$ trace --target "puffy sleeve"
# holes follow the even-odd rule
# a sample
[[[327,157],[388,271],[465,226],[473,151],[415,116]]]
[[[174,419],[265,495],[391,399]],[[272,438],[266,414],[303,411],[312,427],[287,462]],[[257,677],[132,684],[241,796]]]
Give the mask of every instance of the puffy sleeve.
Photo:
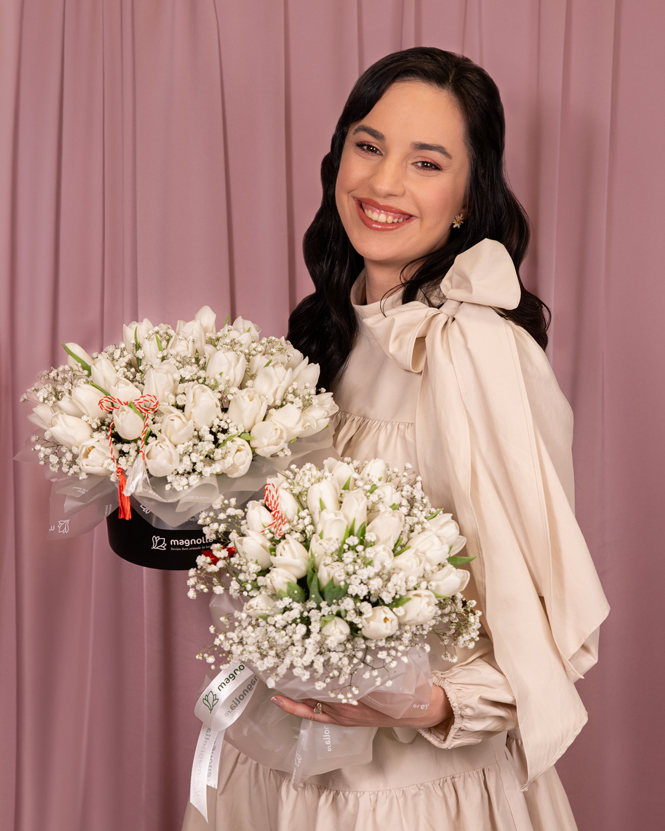
[[[473,561],[470,565],[492,650],[440,676],[456,714],[443,739],[444,744],[468,743],[508,721],[511,711],[516,719],[523,788],[544,772],[565,752],[588,718],[574,683],[596,660],[597,629],[609,610],[592,560],[574,516],[571,461],[572,415],[543,351],[527,333],[496,311],[517,307],[521,291],[512,260],[500,242],[485,240],[459,255],[440,286],[447,301],[439,310],[412,303],[375,321],[376,337],[404,369],[423,373],[416,415],[416,450],[424,487],[434,506],[453,507]]]
[[[438,727],[419,731],[423,737],[440,748],[447,749],[478,743],[496,734],[516,729],[517,723],[515,699],[507,679],[496,663],[491,642],[486,635],[481,638],[474,651],[474,656],[467,661],[454,665],[448,670],[433,670],[433,682],[444,690],[452,708],[452,716],[447,723]]]

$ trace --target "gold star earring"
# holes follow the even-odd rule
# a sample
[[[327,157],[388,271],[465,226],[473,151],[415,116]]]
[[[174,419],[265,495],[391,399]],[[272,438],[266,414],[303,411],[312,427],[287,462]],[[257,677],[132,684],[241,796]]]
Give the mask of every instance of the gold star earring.
[[[461,212],[456,215],[452,224],[452,228],[459,229],[462,225],[464,221],[464,217],[462,213]]]

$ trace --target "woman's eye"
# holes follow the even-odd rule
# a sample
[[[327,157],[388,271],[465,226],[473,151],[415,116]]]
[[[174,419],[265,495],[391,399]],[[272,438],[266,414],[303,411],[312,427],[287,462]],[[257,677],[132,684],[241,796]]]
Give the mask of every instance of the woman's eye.
[[[427,161],[420,161],[415,163],[420,169],[427,170],[440,170],[441,168],[433,162]]]
[[[375,154],[381,153],[374,145],[369,144],[365,142],[359,142],[356,146],[363,151]]]

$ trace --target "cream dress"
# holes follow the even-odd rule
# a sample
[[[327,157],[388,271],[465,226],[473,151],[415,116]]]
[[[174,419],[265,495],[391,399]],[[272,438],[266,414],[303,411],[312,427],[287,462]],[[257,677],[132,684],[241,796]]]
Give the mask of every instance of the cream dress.
[[[547,433],[569,431],[570,414],[532,339],[491,309],[515,306],[515,272],[503,246],[485,241],[459,257],[441,286],[449,302],[439,311],[417,302],[401,305],[399,294],[383,304],[355,305],[360,333],[335,394],[340,409],[335,422],[335,447],[341,455],[365,460],[380,456],[396,467],[409,462],[422,477],[436,507],[454,510],[476,558],[466,596],[474,595],[483,609],[486,629],[474,651],[461,654],[455,665],[433,656],[434,681],[445,689],[455,715],[442,731],[379,729],[374,742],[372,762],[310,778],[297,792],[291,787],[289,774],[267,768],[224,744],[217,791],[208,787],[208,823],[190,803],[184,821],[184,831],[387,831],[571,831],[577,827],[553,763],[583,725],[586,716],[575,695],[573,681],[595,661],[595,629],[607,610],[591,565],[575,575],[586,581],[587,600],[594,612],[570,614],[576,600],[567,591],[567,613],[575,632],[567,634],[573,646],[563,649],[566,636],[547,623],[558,614],[554,594],[568,585],[560,575],[565,557],[560,549],[580,544],[574,530],[552,516],[570,513],[569,500],[553,484],[569,475],[565,453]],[[491,360],[498,347],[482,323],[510,329],[514,366],[518,368],[536,442],[545,436],[549,451],[531,449],[540,460],[540,482],[551,538],[569,534],[567,541],[551,540],[549,570],[529,560],[524,548],[535,533],[524,516],[515,521],[516,561],[496,544],[496,554],[506,565],[495,580],[489,563],[495,551],[483,528],[501,528],[501,507],[492,506],[489,518],[476,503],[473,516],[467,509],[483,494],[475,479],[488,464],[499,465],[494,449],[470,416],[464,433],[454,416],[455,400],[438,397],[438,388],[454,370],[454,384],[468,408],[476,393],[480,410],[492,395],[455,353],[455,336],[475,360]],[[454,433],[454,447],[466,445],[466,456],[458,462],[439,432],[442,428]],[[467,506],[458,476],[450,476],[450,467],[468,465]],[[513,518],[520,511],[519,496],[500,497]],[[521,465],[525,462],[507,428],[498,428]],[[474,346],[473,329],[490,341],[484,358]],[[481,321],[464,321],[462,307],[482,308]],[[354,301],[365,298],[362,277],[354,284]],[[513,574],[506,591],[502,590],[503,570]],[[456,335],[446,334],[455,319],[462,322]],[[506,493],[496,469],[489,479]],[[504,369],[498,393],[511,385]],[[520,599],[531,593],[536,598],[537,608]]]

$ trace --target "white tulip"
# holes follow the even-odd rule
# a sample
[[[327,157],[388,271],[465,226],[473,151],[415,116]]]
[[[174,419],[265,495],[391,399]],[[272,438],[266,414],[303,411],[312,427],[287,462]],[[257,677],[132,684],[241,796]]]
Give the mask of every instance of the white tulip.
[[[311,405],[302,411],[303,426],[300,437],[308,437],[314,435],[320,432],[328,426],[330,421],[330,417],[324,409],[313,405]]]
[[[119,377],[110,387],[109,391],[112,396],[122,401],[132,401],[141,396],[143,391],[127,380]]]
[[[277,363],[266,366],[259,370],[253,383],[253,389],[265,396],[272,404],[280,404],[286,391],[292,383],[293,371]]]
[[[455,544],[459,535],[459,525],[452,519],[450,514],[440,514],[428,522],[429,526],[447,548]]]
[[[76,452],[82,443],[92,437],[93,431],[89,424],[85,422],[80,418],[63,413],[56,413],[53,417],[49,429],[52,436],[57,442]]]
[[[266,422],[272,422],[277,424],[284,429],[287,441],[289,441],[300,436],[304,426],[303,424],[302,411],[291,402],[273,412],[269,413],[266,418]]]
[[[156,367],[151,367],[146,370],[144,377],[144,394],[149,394],[155,396],[161,404],[168,404],[170,396],[174,396],[177,392],[178,382],[178,376],[176,367],[171,363],[167,361]]]
[[[324,558],[333,551],[337,549],[338,545],[336,542],[326,541],[323,540],[315,534],[312,537],[310,541],[310,553],[315,557],[315,564],[317,568],[320,566]]]
[[[467,542],[467,538],[461,535],[459,535],[456,540],[453,544],[449,552],[448,556],[452,556],[456,554],[463,549]]]
[[[335,483],[340,491],[348,484],[349,487],[353,487],[353,478],[355,474],[354,468],[347,463],[337,459],[331,458],[324,461],[324,467],[326,471],[332,474]]]
[[[185,415],[192,420],[197,428],[210,427],[213,421],[221,415],[221,411],[217,400],[214,394],[210,388],[202,384],[192,384],[187,388],[185,410]]]
[[[299,506],[294,496],[284,487],[278,487],[279,511],[286,517],[289,522],[292,522],[296,519],[299,512]]]
[[[150,336],[145,337],[141,343],[141,348],[143,352],[143,360],[147,362],[151,362],[158,358],[163,354],[163,350],[159,346],[156,335],[154,334]],[[164,342],[161,347],[165,347]]]
[[[104,395],[96,388],[90,384],[84,383],[74,387],[71,394],[74,401],[83,413],[91,418],[98,418],[104,413],[99,406],[99,402]]]
[[[394,557],[392,549],[391,549],[384,545],[375,545],[366,549],[366,555],[372,559],[372,564],[375,568],[379,568],[386,571],[392,564]]]
[[[329,479],[325,479],[309,487],[307,495],[307,506],[312,516],[314,524],[318,522],[322,510],[339,511],[339,506],[338,488],[335,482]]]
[[[263,368],[269,365],[272,361],[272,357],[263,354],[259,354],[252,357],[249,362],[247,372],[250,375],[255,376]]]
[[[273,522],[273,517],[270,511],[258,501],[250,501],[247,505],[245,518],[248,528],[253,531],[259,533]]]
[[[237,478],[246,474],[251,464],[253,457],[252,449],[246,441],[240,438],[235,438],[228,442],[224,447],[225,456],[223,460],[223,472],[231,478]]]
[[[288,593],[288,588],[289,584],[298,584],[291,571],[276,567],[271,569],[266,576],[265,588],[271,593],[276,595],[280,592]]]
[[[329,392],[325,392],[313,396],[313,405],[321,408],[329,417],[338,412],[339,408],[333,398],[333,394]]]
[[[450,564],[446,564],[443,568],[432,575],[428,584],[432,592],[440,596],[451,596],[459,592],[464,590],[470,579],[470,573],[464,569],[457,569]]]
[[[402,571],[406,576],[421,577],[424,571],[424,565],[423,558],[417,553],[409,549],[399,555],[395,556],[391,564],[392,569]]]
[[[147,334],[154,328],[149,319],[145,318],[141,323],[134,321],[127,325],[123,325],[123,340],[127,350],[132,356],[135,352],[136,341],[140,347]]]
[[[267,408],[267,401],[265,397],[252,388],[248,388],[242,390],[234,395],[230,402],[227,413],[228,418],[239,430],[249,432],[259,423],[263,422]]]
[[[210,381],[214,381],[221,386],[227,384],[231,387],[240,387],[245,375],[247,363],[245,356],[236,352],[220,350],[215,352],[209,360],[206,370],[206,376]]]
[[[180,462],[180,458],[177,450],[173,443],[163,435],[159,435],[150,441],[146,448],[145,454],[147,467],[150,474],[156,477],[163,477],[173,472]]]
[[[350,628],[348,623],[342,618],[336,616],[325,624],[321,629],[321,635],[329,639],[336,644],[343,642],[350,634]]]
[[[379,504],[386,509],[391,509],[394,504],[399,504],[401,500],[401,497],[395,487],[390,483],[385,483],[376,488],[375,495],[377,496]]]
[[[372,459],[363,468],[360,475],[364,482],[375,482],[383,480],[385,482],[388,470],[386,462],[382,459]]]
[[[316,525],[316,530],[321,536],[322,540],[334,540],[339,544],[347,530],[347,523],[341,511],[331,511],[327,509],[321,512],[319,519]]]
[[[370,522],[367,528],[367,533],[372,533],[375,537],[375,545],[379,545],[383,544],[392,550],[400,536],[404,525],[404,514],[398,511],[386,510],[380,512],[378,516]]]
[[[251,438],[250,443],[252,447],[259,456],[268,457],[276,455],[287,448],[287,443],[286,431],[283,427],[275,422],[270,422],[264,421],[255,425],[251,431]]]
[[[362,615],[362,625],[361,630],[363,635],[369,639],[376,640],[384,638],[394,634],[397,631],[399,623],[397,618],[393,611],[386,607],[381,606],[372,608]]]
[[[421,556],[426,564],[432,566],[436,566],[445,563],[449,554],[449,546],[445,545],[437,534],[431,531],[427,530],[411,537],[408,541],[410,548]]]
[[[78,464],[82,471],[91,475],[108,475],[115,467],[111,455],[108,440],[104,437],[97,436],[82,442],[79,448]]]
[[[205,305],[195,314],[195,320],[199,322],[205,334],[215,334],[216,330],[216,315],[209,306]]]
[[[367,520],[367,500],[362,491],[358,490],[345,492],[341,508],[341,510],[350,528],[353,524],[354,533],[358,533],[361,527]]]
[[[72,416],[81,417],[85,413],[69,395],[66,395],[59,399],[54,406],[55,411],[65,413]],[[98,413],[101,412],[98,408]]]
[[[175,409],[168,413],[160,423],[159,428],[161,433],[171,442],[177,446],[189,441],[193,438],[195,429],[194,423],[181,411]]]
[[[249,600],[242,609],[253,618],[257,618],[270,615],[276,605],[276,601],[264,592],[260,592]]]
[[[248,530],[242,537],[238,537],[235,542],[235,546],[239,555],[244,559],[248,561],[257,562],[262,569],[268,569],[271,565],[270,548],[269,543],[265,536],[254,531]]]
[[[327,586],[331,580],[336,587],[346,582],[348,578],[346,572],[344,564],[338,561],[327,564],[322,563],[318,568],[318,575],[321,588]]]
[[[168,351],[174,351],[178,354],[182,354],[184,348],[186,353],[192,355],[196,352],[202,355],[205,354],[206,335],[200,320],[194,320],[187,322],[179,320],[176,327],[176,333],[173,341],[179,343],[173,343],[173,350],[171,350],[171,343]],[[187,345],[186,350],[184,346],[185,342]]]
[[[285,538],[277,545],[275,554],[271,558],[273,566],[291,572],[295,579],[305,576],[307,573],[310,560],[310,555],[306,548],[297,540],[292,535],[287,534]]]
[[[56,412],[49,406],[45,404],[39,404],[33,408],[32,413],[27,416],[28,420],[40,428],[46,430],[50,428],[51,422]]]
[[[93,359],[91,355],[79,345],[73,342],[68,342],[63,345],[71,352],[82,359],[82,361],[90,366],[93,364]],[[80,372],[83,371],[82,364],[74,358],[68,353],[67,358],[67,365],[71,368]]]
[[[430,591],[426,590],[415,590],[407,592],[405,596],[410,598],[405,604],[395,609],[395,613],[398,617],[401,624],[406,625],[413,626],[426,623],[433,618],[437,610],[436,596]]]
[[[299,350],[290,347],[291,349],[290,355],[286,361],[285,365],[289,368],[294,370],[303,362],[304,356]]]
[[[259,341],[261,329],[251,322],[238,316],[231,327],[240,334],[248,334],[253,342]]]
[[[307,384],[312,390],[316,389],[320,373],[320,368],[318,364],[310,364],[308,359],[304,358],[293,370],[293,381],[296,383],[299,390],[303,390]]]
[[[102,355],[94,360],[91,366],[91,380],[105,391],[109,392],[114,383],[118,380],[118,375],[113,364],[105,355]]]
[[[144,425],[144,418],[128,406],[123,406],[114,410],[113,415],[114,426],[119,435],[128,441],[137,439],[141,436]]]

